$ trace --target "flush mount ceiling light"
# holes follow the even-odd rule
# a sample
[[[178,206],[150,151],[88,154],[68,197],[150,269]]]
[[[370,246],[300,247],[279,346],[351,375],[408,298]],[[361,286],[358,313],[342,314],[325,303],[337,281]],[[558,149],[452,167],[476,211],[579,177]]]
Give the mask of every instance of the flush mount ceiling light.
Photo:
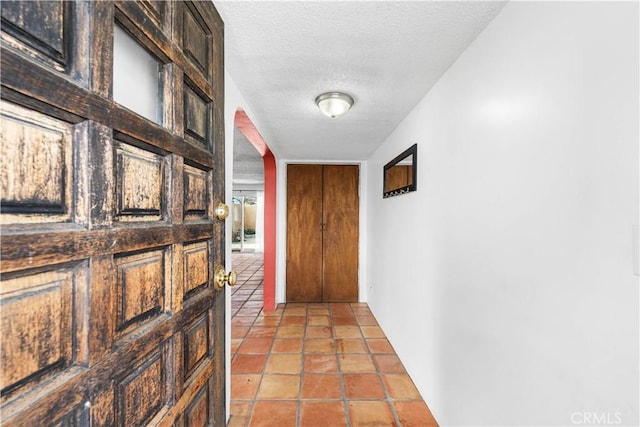
[[[351,109],[354,103],[354,99],[350,96],[344,93],[338,92],[328,92],[320,95],[316,98],[315,102],[320,110],[326,115],[332,118],[335,118],[342,115]]]

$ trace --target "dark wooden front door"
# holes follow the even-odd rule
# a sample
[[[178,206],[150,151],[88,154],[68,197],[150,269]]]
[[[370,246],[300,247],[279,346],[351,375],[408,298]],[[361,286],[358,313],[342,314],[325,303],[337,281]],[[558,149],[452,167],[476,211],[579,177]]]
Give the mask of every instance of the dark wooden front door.
[[[323,165],[289,164],[287,170],[287,262],[286,266],[288,302],[358,302],[358,250],[359,228],[359,167],[355,165]]]
[[[224,384],[224,291],[215,291],[213,267],[224,262],[223,222],[214,219],[214,205],[224,200],[223,24],[211,2],[112,1],[2,1],[1,101],[0,112],[1,281],[0,286],[1,350],[0,414],[2,425],[159,425],[196,426],[225,425]],[[114,70],[114,32],[134,40],[157,64],[156,120],[151,121],[114,100],[114,87],[120,77]],[[140,70],[134,58],[130,71],[133,75]]]

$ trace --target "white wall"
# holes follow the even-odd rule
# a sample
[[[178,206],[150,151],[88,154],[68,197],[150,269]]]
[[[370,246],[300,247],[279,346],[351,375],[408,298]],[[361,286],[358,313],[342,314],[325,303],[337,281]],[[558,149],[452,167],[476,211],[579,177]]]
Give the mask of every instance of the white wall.
[[[255,253],[264,253],[264,212],[265,208],[264,199],[264,191],[256,191],[257,207],[256,229],[255,240]]]
[[[369,160],[368,233],[370,306],[441,425],[638,425],[639,329],[639,282],[633,271],[632,230],[638,223],[639,42],[638,3],[560,2],[510,2]],[[418,192],[382,200],[382,166],[416,141],[418,145]]]
[[[235,114],[238,108],[243,109],[251,119],[256,126],[257,126],[250,108],[229,73],[225,70],[225,109],[224,113],[225,121],[225,203],[230,206],[232,202],[233,188],[232,184],[233,178],[233,161],[234,131]],[[231,292],[226,292],[226,338],[225,342],[226,372],[226,394],[227,416],[229,416],[230,402],[230,381],[231,365],[230,361],[231,313]],[[232,232],[232,222],[229,217],[225,224],[225,232],[226,236],[225,251],[226,268],[228,272],[233,269],[232,260],[232,244],[231,240]]]

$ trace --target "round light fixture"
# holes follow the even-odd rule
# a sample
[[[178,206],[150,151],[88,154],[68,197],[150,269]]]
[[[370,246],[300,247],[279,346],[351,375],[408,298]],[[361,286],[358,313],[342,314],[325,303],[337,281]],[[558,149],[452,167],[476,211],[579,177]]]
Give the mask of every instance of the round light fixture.
[[[354,103],[354,99],[350,96],[344,93],[338,92],[328,92],[320,95],[316,98],[315,102],[320,110],[326,115],[332,118],[335,118],[342,115],[351,109]]]

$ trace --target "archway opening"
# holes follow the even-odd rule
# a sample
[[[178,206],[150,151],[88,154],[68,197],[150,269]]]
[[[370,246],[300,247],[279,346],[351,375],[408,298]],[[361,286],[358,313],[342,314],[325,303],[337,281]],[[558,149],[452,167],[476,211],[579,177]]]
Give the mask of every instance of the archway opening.
[[[275,309],[275,287],[276,243],[276,162],[273,154],[255,126],[244,110],[238,109],[235,114],[234,123],[236,127],[256,149],[263,159],[264,181],[264,210],[263,217],[264,223],[263,232],[264,266],[264,287],[263,308],[267,311],[271,311]]]

